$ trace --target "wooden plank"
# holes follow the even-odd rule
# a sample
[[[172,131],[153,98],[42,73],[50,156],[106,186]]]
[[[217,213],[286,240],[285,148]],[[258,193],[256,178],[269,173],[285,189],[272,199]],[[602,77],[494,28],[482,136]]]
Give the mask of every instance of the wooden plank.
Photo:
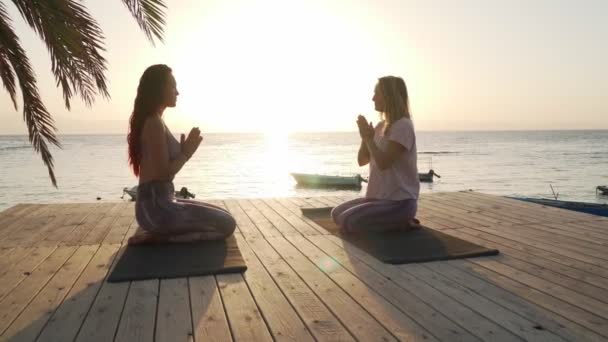
[[[301,199],[304,200],[309,204],[314,206],[315,207],[328,207],[328,205],[322,201],[319,200],[318,197],[305,197]]]
[[[31,206],[31,204],[24,204],[20,203],[1,212],[0,213],[0,235],[2,235],[2,232],[11,224],[15,221],[19,219],[19,215],[15,215],[15,212],[19,212],[20,211],[25,207],[27,206]]]
[[[58,245],[62,242],[64,238],[69,237],[72,232],[80,225],[84,223],[87,219],[87,217],[96,211],[96,205],[86,205],[75,205],[73,212],[66,213],[64,221],[57,227],[52,227],[46,231],[37,232],[32,239],[28,240],[27,244],[43,246],[51,246]]]
[[[243,275],[252,294],[260,310],[268,323],[269,329],[275,340],[282,341],[313,341],[314,339],[306,326],[267,272],[262,264],[255,255],[246,241],[240,235],[236,235],[240,250],[247,265],[248,269]]]
[[[453,321],[451,316],[445,314],[442,308],[436,308],[419,298],[412,289],[400,287],[393,279],[402,273],[394,267],[387,265],[379,270],[373,268],[351,254],[351,247],[333,242],[333,237],[311,236],[308,239],[326,253],[336,262],[356,276],[368,286],[374,290],[427,330],[436,338],[442,341],[464,341],[479,340],[474,335]]]
[[[437,208],[448,209],[456,213],[468,216],[476,220],[480,220],[492,224],[502,224],[506,225],[511,224],[527,224],[535,221],[520,216],[510,215],[503,210],[499,212],[495,212],[486,206],[478,206],[471,202],[445,196],[440,197],[436,196],[422,196],[422,202],[429,203]]]
[[[440,218],[448,222],[452,223],[450,226],[454,228],[467,227],[486,226],[492,224],[491,220],[486,219],[482,216],[474,216],[474,214],[466,214],[464,215],[449,208],[441,206],[442,205],[433,204],[429,201],[425,201],[427,202],[423,204],[426,209],[431,211],[431,216],[434,218]]]
[[[455,322],[483,340],[505,340],[505,341],[517,339],[514,335],[496,324],[485,319],[479,314],[426,284],[419,279],[405,272],[403,268],[392,265],[384,264],[376,259],[362,252],[352,245],[334,236],[328,236],[330,240],[344,247],[348,252],[351,257],[355,257],[372,267],[385,276],[389,277],[402,288],[410,291],[415,295],[428,304],[439,310]]]
[[[115,260],[116,253],[119,247],[118,245],[101,245],[70,291],[66,298],[56,310],[42,331],[38,339],[40,341],[73,341],[77,334],[91,306],[101,287],[110,266]]]
[[[473,236],[505,246],[522,251],[526,253],[554,261],[563,265],[569,266],[596,276],[608,279],[608,270],[601,268],[589,263],[572,258],[569,256],[560,254],[564,252],[560,250],[554,251],[543,249],[544,246],[537,243],[532,242],[532,245],[524,243],[521,241],[516,241],[486,232],[473,229],[461,229],[457,231]]]
[[[302,215],[300,208],[287,199],[284,198],[275,200],[276,204],[277,205],[272,207],[278,212],[296,228],[301,234],[306,235],[329,234],[326,230],[315,223],[311,220]]]
[[[108,213],[116,204],[103,203],[93,212],[88,215],[86,219],[75,227],[70,234],[64,236],[62,240],[58,245],[79,245],[81,240],[89,233],[91,229],[96,226],[101,224]],[[107,222],[108,225],[111,222]]]
[[[79,242],[79,244],[100,244],[104,239],[108,233],[117,222],[119,217],[115,215],[110,215],[108,214],[101,219],[95,226],[93,226]]]
[[[481,277],[477,277],[461,269],[455,267],[445,262],[433,262],[422,264],[426,267],[436,273],[459,283],[474,292],[528,319],[536,324],[534,329],[542,329],[556,334],[569,341],[604,341],[604,338],[569,320],[568,319],[528,301],[509,291],[501,287],[500,281],[494,281]]]
[[[133,281],[129,289],[125,305],[114,342],[119,342],[154,341],[157,307],[159,296],[159,285],[160,283],[158,279],[150,279],[152,280]]]
[[[478,201],[486,204],[491,203],[491,208],[488,210],[501,211],[509,211],[518,213],[523,216],[532,219],[536,218],[534,222],[557,222],[564,221],[575,222],[582,219],[583,220],[593,218],[589,215],[573,211],[568,211],[552,207],[511,199],[474,192],[460,193],[450,193],[449,196],[456,196],[461,199],[468,202]]]
[[[52,221],[57,220],[56,216],[44,215],[37,216],[37,213],[44,210],[49,210],[45,207],[41,207],[37,210],[34,210],[24,215],[5,227],[5,229],[0,232],[0,246],[9,247],[17,246],[19,244],[13,243],[14,235],[24,234],[21,232],[26,228],[30,232],[45,226]],[[27,234],[25,236],[30,237]]]
[[[227,200],[223,202],[226,209],[231,213],[237,222],[237,230],[246,237],[253,237],[264,236],[258,229],[245,212],[239,205],[236,200]]]
[[[258,213],[262,215],[283,235],[289,235],[300,234],[291,224],[284,219],[271,208],[262,200],[249,200],[255,209],[257,209]]]
[[[522,339],[528,341],[545,341],[549,342],[558,341],[565,341],[564,339],[547,330],[542,330],[535,328],[536,323],[489,300],[482,296],[467,290],[466,288],[451,280],[435,273],[420,264],[409,264],[401,268],[407,272],[422,280],[434,288],[473,310],[488,319]]]
[[[309,259],[313,263],[373,316],[379,322],[399,340],[408,341],[433,341],[437,339],[428,331],[420,325],[411,317],[407,315],[383,297],[372,288],[368,286],[317,247],[304,237],[300,236],[291,236],[286,239]],[[396,295],[409,295],[403,291],[397,291]]]
[[[155,341],[193,341],[193,337],[192,320],[190,308],[188,282],[186,278],[177,278],[173,279],[161,279],[160,284],[159,297],[156,324]]]
[[[573,251],[577,251],[596,258],[608,261],[608,245],[604,246],[587,242],[576,238],[566,237],[556,233],[550,233],[537,229],[538,225],[523,226],[514,226],[508,228],[500,226],[491,226],[492,229],[498,229],[518,236],[523,237],[569,249]]]
[[[36,247],[12,247],[6,248],[6,252],[0,259],[0,282],[2,281],[5,273],[7,272],[28,256],[29,254],[36,250]],[[1,285],[0,285],[0,290],[6,287]],[[1,294],[0,298],[2,298]]]
[[[503,211],[499,213],[485,209],[479,209],[472,205],[464,201],[449,200],[443,199],[430,199],[426,201],[430,204],[430,208],[436,211],[449,213],[454,216],[463,218],[477,223],[477,225],[494,225],[498,224],[508,226],[534,223],[533,221],[519,217],[512,217],[508,215]]]
[[[128,231],[133,225],[137,226],[137,222],[136,222],[134,217],[130,216],[119,216],[116,221],[113,222],[107,234],[102,241],[102,244],[112,244],[121,243],[124,239]]]
[[[202,276],[188,278],[190,291],[190,300],[192,311],[192,319],[194,331],[194,339],[197,341],[231,341],[232,337],[215,277],[213,276]],[[249,267],[247,273],[252,271]]]
[[[36,268],[54,252],[55,248],[49,247],[29,247],[27,248],[23,248],[19,251],[23,253],[19,259],[15,259],[14,262],[13,267],[6,269],[2,274],[0,278],[0,300],[10,295],[11,291],[18,287],[20,283],[29,277]]]
[[[608,306],[604,303],[599,302],[593,299],[569,289],[563,286],[550,282],[535,275],[524,272],[500,262],[502,256],[490,258],[483,258],[471,259],[471,262],[489,269],[495,272],[516,280],[521,283],[558,298],[563,301],[579,307],[590,312],[595,314],[600,317],[608,317]],[[608,318],[605,322],[608,323]]]
[[[474,229],[509,239],[518,243],[522,243],[527,245],[532,246],[566,256],[597,266],[599,268],[603,268],[608,269],[608,266],[604,260],[590,255],[578,250],[573,250],[564,246],[560,246],[546,241],[530,238],[524,235],[514,233],[510,231],[505,231],[500,229],[496,229],[492,227],[477,227]]]
[[[75,247],[59,247],[47,258],[24,280],[7,296],[0,302],[0,332],[4,332],[5,330],[46,284],[56,272],[75,251]]]
[[[27,306],[2,334],[0,339],[8,339],[12,341],[34,341],[48,321],[51,316],[64,299],[81,273],[89,262],[99,247],[100,246],[80,246],[65,264],[56,272],[52,278],[31,302]]]
[[[333,207],[336,205],[332,202],[334,201],[329,200],[324,196],[320,196],[318,197],[314,197],[315,201],[323,204],[327,207]]]
[[[513,219],[518,218],[527,222],[525,223],[536,223],[544,221],[548,219],[554,220],[557,216],[544,212],[542,207],[536,208],[528,206],[520,207],[513,207],[513,200],[506,200],[506,202],[498,196],[485,195],[485,194],[480,197],[473,193],[459,193],[445,193],[437,194],[436,197],[442,200],[445,199],[462,202],[476,210],[486,213],[492,213],[498,215],[498,217],[505,217]]]
[[[114,339],[124,306],[127,294],[130,286],[130,282],[110,283],[104,281],[77,335],[75,341],[109,341]],[[117,253],[113,267],[115,267],[116,263],[124,252],[126,248],[122,247]],[[112,267],[109,271],[111,274]]]
[[[562,237],[567,237],[587,244],[598,245],[598,247],[608,248],[608,232],[604,232],[600,233],[587,230],[580,224],[567,223],[563,224],[547,223],[549,224],[535,224],[533,229],[551,234],[555,234]]]
[[[604,290],[608,290],[608,279],[596,276],[595,274],[589,273],[574,267],[565,265],[535,254],[530,254],[534,252],[523,248],[519,249],[513,248],[507,245],[498,243],[468,234],[460,230],[452,230],[449,234],[485,247],[490,248],[498,249],[500,253],[527,263],[564,275],[580,282],[584,282],[588,284],[593,285],[592,289],[599,287]],[[511,263],[507,263],[516,268],[519,268]],[[587,287],[583,283],[582,287]],[[600,291],[602,294],[604,291]],[[607,298],[608,296],[602,297]]]
[[[579,232],[586,236],[592,237],[596,237],[605,242],[608,238],[608,222],[593,221],[593,222],[578,221],[574,223],[559,223],[543,222],[542,225],[546,227],[564,230],[571,232]]]
[[[265,237],[282,236],[280,231],[276,227],[270,223],[267,218],[262,215],[252,204],[249,200],[237,200],[237,202],[242,209],[244,211],[251,221]]]
[[[598,316],[578,307],[546,293],[512,279],[480,265],[468,261],[460,260],[450,260],[449,264],[459,268],[468,272],[479,278],[486,280],[546,309],[554,312],[604,337],[608,337],[608,325],[605,318],[598,317]]]
[[[27,220],[35,217],[39,217],[47,212],[47,205],[43,204],[29,203],[25,203],[16,205],[13,210],[7,211],[3,218],[0,222],[0,235],[3,235],[2,231],[11,226],[16,222],[20,220],[23,222],[27,222]]]
[[[283,203],[280,199],[266,199],[265,201],[266,205],[270,207],[277,213],[287,222],[298,232],[303,235],[314,235],[319,234],[319,231],[315,229],[304,221],[298,216],[286,208]]]
[[[244,280],[242,274],[225,274],[216,276],[221,295],[224,303],[226,312],[233,336],[236,341],[272,341],[272,337],[260,312],[250,293]]]
[[[262,239],[247,239],[248,244],[260,260],[277,285],[308,327],[315,338],[321,341],[344,341],[353,340],[350,334],[343,325],[303,281],[295,271],[288,266],[286,262],[282,259],[266,241]]]
[[[575,222],[581,220],[601,220],[601,218],[590,214],[562,209],[519,200],[473,192],[471,193],[455,193],[449,195],[461,195],[459,196],[468,195],[482,201],[491,198],[495,205],[510,209],[515,212],[519,212],[528,214],[532,217],[535,216],[542,221],[549,221],[557,219]],[[468,201],[471,197],[466,197]]]

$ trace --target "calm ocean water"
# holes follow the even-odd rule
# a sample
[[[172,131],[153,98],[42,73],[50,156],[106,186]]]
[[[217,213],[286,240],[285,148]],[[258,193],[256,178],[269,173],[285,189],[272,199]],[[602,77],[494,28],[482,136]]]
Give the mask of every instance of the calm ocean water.
[[[442,177],[431,184],[421,184],[422,193],[471,189],[490,194],[541,197],[552,197],[551,184],[561,199],[608,203],[608,197],[597,196],[594,189],[597,185],[608,184],[608,131],[520,131],[514,132],[417,132],[419,171],[426,172],[431,166]],[[294,196],[311,196],[359,193],[352,191],[297,189],[288,172],[303,172],[346,175],[359,173],[366,177],[368,169],[356,166],[356,155],[359,144],[358,133],[348,133],[299,133],[284,137],[270,137],[260,134],[207,134],[198,152],[175,179],[176,189],[185,186],[200,199]],[[72,136],[60,136],[64,149],[54,151],[58,188],[52,187],[39,156],[34,153],[25,136],[0,136],[0,211],[18,203],[80,202],[109,201],[120,200],[123,188],[135,185],[137,181],[127,167],[126,144],[125,137],[120,135]]]

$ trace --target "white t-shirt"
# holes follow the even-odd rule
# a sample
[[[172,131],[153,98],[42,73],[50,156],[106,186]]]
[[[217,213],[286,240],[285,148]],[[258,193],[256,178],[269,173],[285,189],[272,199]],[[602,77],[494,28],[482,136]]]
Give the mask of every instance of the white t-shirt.
[[[370,164],[369,179],[365,198],[396,200],[413,199],[418,199],[420,186],[417,165],[417,153],[415,133],[412,121],[406,118],[401,118],[394,123],[385,137],[383,130],[385,124],[384,120],[375,127],[374,141],[380,150],[386,151],[387,147],[388,141],[393,141],[403,146],[405,150],[393,163],[389,168],[382,170],[378,167],[373,157],[370,156]]]

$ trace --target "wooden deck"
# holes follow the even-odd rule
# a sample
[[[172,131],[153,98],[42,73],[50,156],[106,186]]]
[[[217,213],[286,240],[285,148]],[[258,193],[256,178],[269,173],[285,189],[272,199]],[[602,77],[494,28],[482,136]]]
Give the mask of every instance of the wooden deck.
[[[424,224],[473,242],[501,250],[501,255],[494,257],[404,265],[383,264],[327,233],[299,213],[300,206],[333,206],[348,198],[340,197],[253,199],[214,201],[232,211],[238,222],[237,240],[248,265],[247,273],[174,279],[110,283],[104,281],[127,239],[136,229],[132,203],[62,204],[19,204],[0,213],[0,340],[21,341],[310,341],[422,341],[608,341],[608,219],[478,193],[460,192],[424,194],[420,202],[419,216]]]

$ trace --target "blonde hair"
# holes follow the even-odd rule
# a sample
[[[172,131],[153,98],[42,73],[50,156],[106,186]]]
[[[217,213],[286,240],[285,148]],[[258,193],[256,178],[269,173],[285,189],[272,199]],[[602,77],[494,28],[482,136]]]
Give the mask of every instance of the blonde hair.
[[[384,132],[386,133],[393,123],[404,117],[410,119],[411,119],[409,107],[409,99],[406,84],[402,78],[394,76],[385,76],[378,79],[378,83],[385,106],[383,113],[383,117],[385,121]]]

